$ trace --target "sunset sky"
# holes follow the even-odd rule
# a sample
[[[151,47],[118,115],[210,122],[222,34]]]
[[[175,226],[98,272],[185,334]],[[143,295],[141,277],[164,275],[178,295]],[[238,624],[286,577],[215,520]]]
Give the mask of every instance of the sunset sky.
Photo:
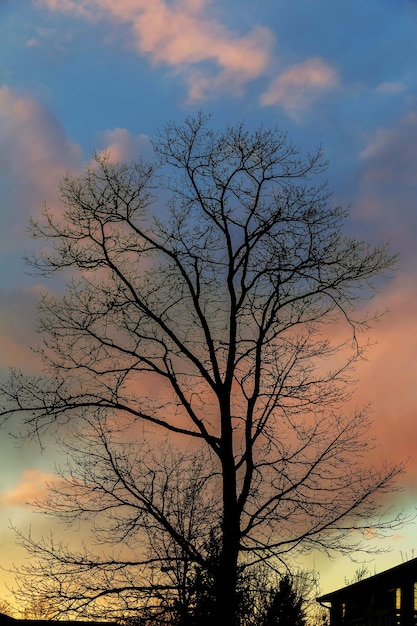
[[[390,241],[392,250],[400,253],[397,274],[376,297],[372,306],[389,312],[370,334],[375,345],[357,372],[358,382],[355,405],[372,401],[379,460],[408,461],[400,492],[392,496],[392,508],[416,514],[417,464],[417,0],[79,0],[0,0],[0,373],[5,374],[11,364],[35,373],[39,365],[27,346],[36,344],[34,305],[43,286],[27,275],[22,256],[34,246],[27,232],[28,218],[37,215],[43,203],[58,207],[58,182],[64,172],[80,173],[95,151],[109,150],[113,158],[128,161],[151,152],[149,141],[167,120],[179,122],[200,108],[212,113],[215,126],[222,127],[244,119],[250,128],[278,126],[305,152],[321,144],[329,163],[328,178],[334,201],[350,207],[349,233],[373,242]],[[5,431],[0,432],[0,565],[6,569],[26,556],[15,547],[10,525],[48,531],[52,525],[36,515],[26,501],[42,494],[54,470],[54,450],[47,448],[42,455],[35,444],[16,447]],[[417,520],[380,545],[392,551],[370,560],[369,570],[379,572],[417,554]],[[353,575],[357,565],[344,559],[332,562],[318,555],[311,561],[319,570],[323,592],[332,591]],[[6,582],[13,587],[13,577],[0,570],[0,599],[7,599]]]

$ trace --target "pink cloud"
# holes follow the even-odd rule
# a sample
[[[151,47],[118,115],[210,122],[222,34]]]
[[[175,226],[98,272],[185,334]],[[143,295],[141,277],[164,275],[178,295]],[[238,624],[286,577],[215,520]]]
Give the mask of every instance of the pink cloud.
[[[25,238],[29,215],[35,215],[45,201],[53,204],[57,198],[58,182],[65,171],[79,169],[81,161],[81,151],[79,147],[69,142],[63,129],[55,118],[44,108],[31,98],[20,94],[6,86],[1,86],[0,91],[0,142],[2,149],[0,156],[0,175],[4,182],[5,191],[2,200],[3,219],[7,221],[9,227],[0,234],[0,246],[3,251],[11,250]]]
[[[131,135],[128,130],[121,128],[114,128],[116,129],[107,130],[98,134],[97,139],[100,145],[104,146],[100,151],[100,155],[108,151],[112,162],[130,162],[141,157],[145,157],[150,153],[151,145],[147,135]]]
[[[302,114],[310,109],[313,103],[338,86],[339,80],[336,72],[320,58],[316,57],[307,60],[290,68],[273,80],[268,90],[261,96],[261,104],[265,106],[281,105],[288,115],[297,120]]]
[[[209,1],[201,0],[180,0],[170,3],[164,0],[123,0],[116,3],[112,0],[81,0],[77,2],[70,0],[37,0],[37,5],[51,10],[72,13],[94,20],[101,18],[128,25],[131,30],[132,40],[131,44],[141,54],[147,56],[152,63],[166,65],[174,69],[184,77],[189,87],[189,99],[196,100],[215,95],[220,92],[227,91],[240,95],[245,85],[250,81],[262,75],[269,64],[273,38],[271,31],[264,27],[255,27],[247,35],[240,35],[224,26],[218,19],[209,17],[208,12]],[[211,70],[195,69],[202,63],[210,62]]]
[[[87,8],[88,1],[82,0],[33,0],[34,5],[42,8],[45,7],[51,10],[57,11],[62,13],[69,12],[75,13],[77,15],[81,16],[85,16],[89,15]]]
[[[8,255],[12,255],[18,250],[30,249],[29,237],[27,231],[30,216],[37,216],[44,202],[53,208],[59,205],[59,180],[66,171],[79,172],[82,164],[82,150],[68,140],[62,127],[52,114],[33,99],[3,85],[0,89],[0,143],[2,147],[0,154],[0,180],[2,187],[2,218],[7,227],[0,230],[0,251],[3,261],[3,274],[7,275]],[[28,288],[12,289],[0,289],[0,367],[4,369],[11,365],[35,371],[38,367],[35,357],[27,346],[38,343],[34,336],[36,309],[40,286]]]
[[[60,209],[59,182],[64,173],[78,174],[83,168],[82,149],[69,141],[62,127],[52,114],[30,97],[3,86],[0,90],[0,142],[2,149],[0,156],[0,180],[2,184],[2,218],[7,227],[0,230],[0,254],[7,255],[21,249],[21,255],[35,246],[29,239],[27,231],[30,216],[36,216],[45,202],[53,210]],[[5,371],[10,365],[35,372],[39,370],[39,362],[28,346],[35,346],[40,342],[34,331],[36,324],[36,302],[43,287],[36,285],[30,288],[10,289],[0,289],[0,368]],[[132,160],[149,151],[149,142],[144,135],[132,136],[124,129],[118,128],[101,133],[97,138],[97,142],[110,152],[114,160]],[[7,267],[7,256],[5,261],[2,266]]]

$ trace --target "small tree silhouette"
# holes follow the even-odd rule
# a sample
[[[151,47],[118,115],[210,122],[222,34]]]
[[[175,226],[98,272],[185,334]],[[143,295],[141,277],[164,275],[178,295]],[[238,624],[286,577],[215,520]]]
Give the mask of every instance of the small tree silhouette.
[[[264,621],[262,626],[305,626],[306,624],[304,612],[302,608],[303,599],[297,595],[293,587],[292,581],[290,575],[284,575],[280,582],[278,589],[272,591],[270,601],[265,616]]]

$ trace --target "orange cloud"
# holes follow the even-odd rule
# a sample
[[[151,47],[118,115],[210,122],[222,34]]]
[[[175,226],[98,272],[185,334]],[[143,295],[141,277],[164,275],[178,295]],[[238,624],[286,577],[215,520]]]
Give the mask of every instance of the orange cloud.
[[[417,471],[417,458],[415,452],[417,448],[416,416],[417,402],[417,334],[416,330],[417,308],[417,293],[415,275],[401,275],[376,298],[375,306],[381,310],[389,306],[389,311],[376,327],[370,339],[375,339],[376,343],[369,352],[368,360],[359,366],[357,371],[359,382],[355,402],[359,404],[372,400],[373,405],[373,432],[380,446],[374,453],[379,457],[396,463],[409,459],[408,473],[404,481],[414,483]]]
[[[42,472],[35,469],[29,469],[24,471],[19,482],[15,485],[0,493],[0,504],[3,506],[24,506],[29,505],[35,501],[41,499],[46,495],[47,485],[53,481],[54,477],[52,474]]]
[[[277,105],[282,106],[288,115],[297,120],[303,112],[307,111],[312,105],[317,100],[331,90],[336,88],[339,84],[339,80],[336,72],[320,58],[316,57],[293,66],[275,79],[271,84],[267,92],[264,93],[261,98],[261,104],[265,106],[270,106]]]
[[[226,27],[216,19],[208,16],[208,2],[204,0],[178,0],[169,4],[166,0],[124,0],[117,2],[113,0],[81,0],[76,2],[71,0],[37,0],[36,5],[56,11],[73,13],[91,20],[111,18],[114,22],[126,24],[131,28],[132,44],[140,54],[146,55],[153,64],[164,64],[173,68],[183,76],[188,84],[190,101],[215,95],[220,92],[227,91],[240,95],[247,82],[256,78],[264,73],[269,63],[273,39],[271,31],[264,27],[255,27],[250,33],[242,36]],[[212,65],[209,70],[195,69],[199,64],[208,62]]]

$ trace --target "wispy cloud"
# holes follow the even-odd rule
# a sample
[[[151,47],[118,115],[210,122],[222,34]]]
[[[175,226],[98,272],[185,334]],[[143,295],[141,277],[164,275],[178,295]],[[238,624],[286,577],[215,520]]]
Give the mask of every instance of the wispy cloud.
[[[88,1],[84,0],[33,0],[33,4],[38,7],[46,7],[51,10],[58,11],[63,13],[70,12],[80,16],[91,16],[91,14],[88,10]]]
[[[376,90],[378,93],[385,94],[393,94],[400,93],[404,91],[406,87],[405,86],[402,82],[384,82],[377,86]]]
[[[29,48],[44,48],[51,52],[51,54],[56,54],[67,53],[69,45],[73,39],[73,35],[70,33],[64,33],[52,28],[43,28],[39,27],[34,29],[33,36],[25,41],[25,45]]]
[[[360,154],[361,159],[373,159],[369,161],[369,167],[373,169],[385,169],[384,178],[388,173],[393,183],[401,172],[406,179],[417,179],[417,171],[415,167],[415,157],[417,153],[416,141],[417,133],[417,112],[411,112],[403,118],[399,120],[396,124],[388,128],[381,128],[368,140],[367,144]]]
[[[261,97],[261,104],[265,106],[281,106],[289,116],[297,120],[300,116],[311,108],[312,104],[332,90],[338,87],[339,79],[336,71],[320,58],[316,57],[307,60],[291,67],[273,80],[268,89]]]
[[[121,0],[117,2],[113,0],[36,0],[35,5],[52,10],[70,13],[92,20],[103,19],[130,26],[131,44],[141,55],[145,55],[153,64],[161,64],[173,69],[183,77],[189,88],[189,99],[195,101],[217,95],[226,91],[240,95],[248,82],[264,74],[270,62],[273,39],[272,33],[267,27],[257,26],[244,35],[228,28],[215,17],[211,17],[209,3],[205,0],[179,0],[169,3],[164,0]]]
[[[390,127],[381,128],[370,137],[359,155],[361,159],[359,177],[360,197],[354,206],[354,215],[365,223],[371,223],[375,234],[389,233],[392,245],[401,251],[402,270],[410,261],[414,272],[416,259],[417,209],[416,205],[417,193],[417,113],[410,113]]]

